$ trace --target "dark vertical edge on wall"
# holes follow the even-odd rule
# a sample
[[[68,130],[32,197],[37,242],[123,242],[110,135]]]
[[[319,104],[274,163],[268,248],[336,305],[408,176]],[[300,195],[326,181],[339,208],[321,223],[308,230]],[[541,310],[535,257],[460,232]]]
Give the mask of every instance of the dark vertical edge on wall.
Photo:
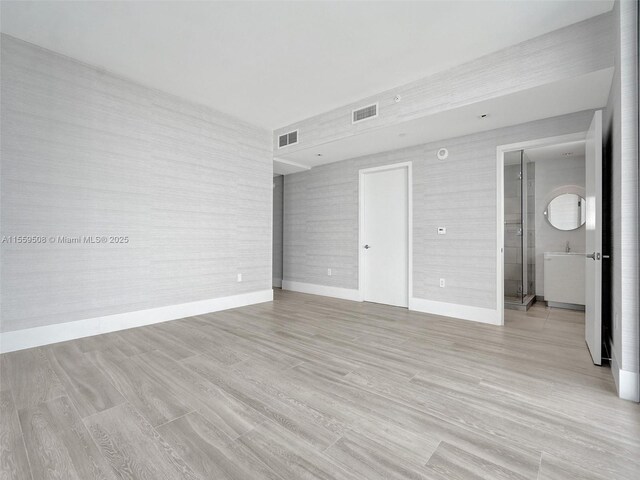
[[[604,132],[602,162],[602,251],[604,255],[609,255],[609,259],[603,258],[602,265],[602,303],[601,307],[602,317],[602,343],[603,359],[611,359],[611,347],[613,340],[613,267],[612,259],[613,248],[613,134],[612,123],[609,121],[609,127]]]
[[[638,213],[637,232],[638,238],[640,238],[640,153],[639,155],[640,147],[640,61],[638,58],[640,55],[640,6],[636,3],[636,51],[636,84],[637,132],[636,153],[638,164],[638,204],[637,215]],[[638,333],[638,365],[640,365],[640,315],[639,313],[637,320],[639,324]],[[640,400],[640,382],[638,382],[638,397]],[[640,242],[638,242],[638,258],[640,258]],[[638,278],[640,278],[640,262],[638,262]],[[640,282],[638,282],[638,298],[640,298]]]

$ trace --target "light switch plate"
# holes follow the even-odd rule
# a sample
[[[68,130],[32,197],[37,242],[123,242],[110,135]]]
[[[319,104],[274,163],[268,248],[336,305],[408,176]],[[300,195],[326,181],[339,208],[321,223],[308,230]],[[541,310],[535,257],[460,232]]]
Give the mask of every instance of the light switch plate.
[[[242,282],[242,275],[243,274],[239,273],[237,275],[237,282]]]

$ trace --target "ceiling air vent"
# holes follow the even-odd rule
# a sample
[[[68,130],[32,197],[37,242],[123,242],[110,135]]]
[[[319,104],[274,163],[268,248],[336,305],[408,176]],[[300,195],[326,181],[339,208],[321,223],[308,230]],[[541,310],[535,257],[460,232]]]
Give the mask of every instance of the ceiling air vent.
[[[367,119],[374,118],[378,116],[378,103],[377,103],[352,111],[352,123],[356,123]]]
[[[298,130],[296,130],[279,136],[279,140],[278,147],[281,148],[290,145],[298,143]]]

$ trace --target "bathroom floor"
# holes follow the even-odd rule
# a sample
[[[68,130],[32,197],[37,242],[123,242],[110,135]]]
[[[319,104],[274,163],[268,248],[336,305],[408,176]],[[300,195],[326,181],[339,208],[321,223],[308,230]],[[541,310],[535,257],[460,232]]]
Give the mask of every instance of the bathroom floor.
[[[535,302],[535,296],[532,294],[524,296],[524,301],[520,295],[513,296],[505,295],[504,302],[505,302],[504,307],[505,309],[512,310],[527,311]]]
[[[559,308],[549,307],[543,302],[535,302],[527,311],[509,310],[505,310],[505,325],[524,330],[532,330],[547,333],[561,332],[584,335],[585,312]]]

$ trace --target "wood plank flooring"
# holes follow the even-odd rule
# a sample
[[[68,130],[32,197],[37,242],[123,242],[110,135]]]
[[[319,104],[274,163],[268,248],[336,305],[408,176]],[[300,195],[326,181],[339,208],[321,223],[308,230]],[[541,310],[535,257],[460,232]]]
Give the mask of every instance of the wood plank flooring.
[[[617,399],[610,369],[592,365],[584,341],[584,315],[535,305],[527,312],[507,311],[505,328],[416,313],[393,307],[278,291],[272,302],[27,350],[0,355],[0,479],[270,479],[422,479],[539,479],[640,479],[640,405]]]

